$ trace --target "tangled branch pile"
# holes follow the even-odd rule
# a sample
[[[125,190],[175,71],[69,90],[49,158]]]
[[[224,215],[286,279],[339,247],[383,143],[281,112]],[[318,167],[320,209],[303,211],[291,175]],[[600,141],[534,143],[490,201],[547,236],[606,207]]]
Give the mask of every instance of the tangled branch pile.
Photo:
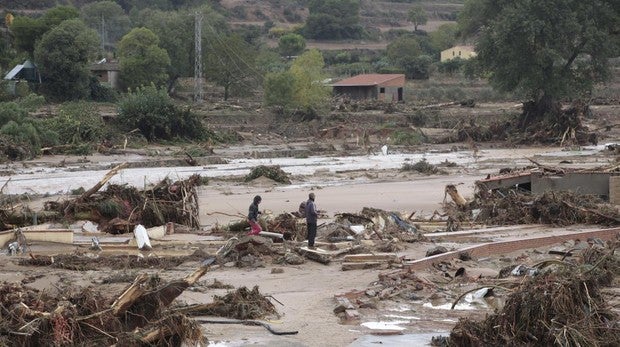
[[[259,166],[252,168],[249,174],[245,177],[245,181],[248,182],[260,177],[263,176],[277,182],[287,184],[291,184],[290,180],[287,173],[282,170],[279,165],[265,166],[267,165],[259,165]]]
[[[171,269],[185,262],[192,261],[197,261],[205,258],[206,254],[197,250],[194,254],[186,256],[166,256],[156,257],[152,256],[146,257],[141,257],[133,255],[104,255],[102,254],[95,258],[84,255],[70,254],[60,254],[55,256],[33,255],[29,258],[24,258],[20,259],[19,264],[23,266],[50,266],[54,268],[59,268],[78,271],[96,270],[105,267],[116,270],[142,268]]]
[[[63,296],[54,296],[13,283],[0,283],[0,345],[13,346],[65,346],[72,345],[107,346],[113,345],[126,346],[180,346],[185,342],[194,343],[205,340],[197,323],[182,314],[166,310],[167,306],[180,294],[206,272],[206,267],[201,267],[195,273],[184,279],[162,284],[158,277],[154,276],[141,275],[115,300],[102,291],[98,292],[91,288],[71,288],[65,291]]]
[[[181,310],[189,314],[198,316],[203,315],[209,315],[243,320],[263,318],[270,315],[277,316],[277,312],[271,302],[264,296],[260,294],[258,286],[254,286],[251,290],[244,286],[223,296],[214,296],[214,302],[207,304],[202,304],[189,306]]]
[[[106,190],[86,197],[59,203],[46,203],[46,209],[57,211],[69,217],[88,220],[99,223],[101,231],[113,233],[122,233],[131,231],[136,224],[143,224],[146,228],[162,225],[168,222],[174,222],[196,228],[200,227],[198,216],[198,207],[196,187],[201,185],[203,179],[198,175],[193,175],[187,179],[174,182],[166,178],[150,189],[140,191],[136,188],[123,185],[109,184]]]
[[[582,223],[587,224],[620,225],[620,215],[619,211],[599,198],[593,196],[579,195],[569,191],[549,192],[539,195],[533,195],[512,191],[507,195],[494,194],[485,198],[478,196],[474,202],[470,203],[465,211],[454,206],[445,206],[449,215],[460,221],[467,221],[471,219],[475,222],[498,225],[530,224],[537,223],[558,225],[562,226]],[[478,211],[477,216],[471,217],[474,210]]]
[[[481,322],[475,322],[465,318],[460,320],[450,334],[449,346],[549,346],[553,345],[568,346],[620,346],[620,320],[617,314],[611,310],[601,293],[600,287],[611,283],[614,277],[620,275],[620,257],[612,251],[590,251],[584,253],[585,263],[581,266],[566,265],[560,270],[539,275],[526,281],[510,295],[503,309],[499,312],[491,315]]]

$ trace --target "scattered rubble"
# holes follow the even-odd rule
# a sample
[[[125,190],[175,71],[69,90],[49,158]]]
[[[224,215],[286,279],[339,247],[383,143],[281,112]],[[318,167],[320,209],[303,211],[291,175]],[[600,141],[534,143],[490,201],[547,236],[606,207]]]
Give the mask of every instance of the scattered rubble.
[[[611,310],[602,293],[601,287],[610,285],[614,278],[620,276],[620,257],[614,252],[618,244],[604,251],[596,248],[589,248],[583,251],[583,262],[579,264],[555,261],[549,263],[553,268],[545,267],[544,273],[534,273],[521,284],[512,290],[503,308],[479,323],[465,318],[460,320],[450,334],[448,346],[479,345],[579,345],[610,346],[620,344],[620,318],[617,312]]]

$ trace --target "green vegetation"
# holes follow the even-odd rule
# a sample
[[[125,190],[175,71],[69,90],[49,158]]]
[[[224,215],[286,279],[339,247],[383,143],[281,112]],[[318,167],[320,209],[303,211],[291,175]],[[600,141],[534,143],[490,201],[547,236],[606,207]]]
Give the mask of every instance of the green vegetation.
[[[424,143],[424,138],[420,132],[414,131],[397,131],[392,134],[392,143],[395,145],[402,145],[411,146],[418,145]]]
[[[427,162],[426,158],[423,159],[413,164],[408,163],[404,163],[401,169],[403,171],[414,171],[425,174],[429,175],[434,174],[447,174],[447,172],[441,169],[434,165]]]
[[[58,6],[47,10],[41,18],[34,18],[23,16],[16,16],[9,28],[15,39],[15,46],[19,51],[26,52],[30,57],[34,56],[35,44],[45,33],[66,20],[76,18],[80,15],[75,7],[63,6]]]
[[[303,52],[306,46],[305,39],[300,35],[294,33],[290,33],[284,35],[280,38],[278,48],[281,55],[286,57],[290,56],[294,56],[299,54]]]
[[[267,165],[259,165],[259,166],[252,168],[249,174],[245,177],[244,181],[248,182],[260,177],[265,177],[278,182],[286,184],[291,184],[290,178],[287,173],[283,171],[279,165],[265,166]]]
[[[306,22],[304,33],[307,38],[322,40],[358,39],[362,37],[363,29],[359,22],[360,22],[359,14],[360,4],[359,0],[311,0],[309,4],[309,16]]]
[[[113,45],[121,39],[131,28],[131,22],[128,16],[124,11],[122,7],[113,1],[99,1],[86,4],[80,9],[80,16],[87,26],[97,31],[104,45],[108,47]]]
[[[146,28],[135,28],[122,38],[119,44],[120,76],[120,80],[125,88],[130,89],[151,84],[158,86],[164,86],[168,80],[167,69],[170,64],[170,60],[167,51],[158,46],[159,42],[159,38],[150,30]]]
[[[62,22],[44,34],[35,49],[35,56],[43,81],[41,90],[46,97],[53,101],[60,101],[90,98],[89,84],[91,75],[88,69],[88,65],[96,55],[98,50],[99,40],[96,32],[86,27],[83,22],[78,19],[70,19]]]
[[[127,131],[138,129],[143,136],[150,141],[159,140],[170,140],[175,138],[200,140],[206,138],[206,133],[198,117],[187,108],[181,108],[175,105],[173,101],[163,89],[158,89],[153,85],[140,87],[134,91],[130,91],[119,103],[119,112],[118,121],[120,126]]]
[[[330,90],[321,82],[326,78],[323,74],[324,61],[320,51],[313,49],[306,52],[294,60],[289,71],[267,74],[264,85],[265,93],[265,104],[268,106],[278,106],[282,108],[286,111],[292,111],[292,109],[297,109],[292,114],[297,118],[305,120],[316,118],[317,111],[325,109],[328,105]]]
[[[459,23],[463,33],[478,36],[476,48],[477,55],[476,60],[481,72],[488,77],[493,87],[500,91],[513,92],[532,101],[532,120],[541,119],[551,115],[551,111],[558,108],[556,102],[562,98],[584,97],[591,92],[595,83],[606,80],[609,76],[608,63],[610,57],[618,55],[620,51],[618,33],[620,2],[612,0],[595,0],[591,1],[565,0],[531,1],[527,0],[501,1],[472,0],[467,1]]]
[[[428,15],[422,6],[413,6],[409,11],[407,16],[408,20],[414,24],[414,31],[418,31],[418,26],[426,24],[428,20]]]
[[[239,35],[234,34],[227,37],[219,37],[211,42],[208,48],[204,65],[207,77],[212,80],[218,85],[224,88],[224,100],[228,100],[229,96],[240,96],[250,94],[256,86],[262,84],[262,76],[259,76],[254,65],[254,60],[256,57],[256,49],[242,39]]]

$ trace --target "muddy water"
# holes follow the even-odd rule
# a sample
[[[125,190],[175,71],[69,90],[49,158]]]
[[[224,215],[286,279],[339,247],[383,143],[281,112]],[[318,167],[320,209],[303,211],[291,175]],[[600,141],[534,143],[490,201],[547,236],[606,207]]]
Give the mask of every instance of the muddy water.
[[[278,165],[286,172],[294,176],[304,177],[306,185],[333,185],[348,184],[340,178],[325,178],[325,174],[334,174],[352,171],[366,170],[370,172],[385,170],[398,170],[406,163],[415,163],[423,159],[434,165],[447,162],[457,164],[461,169],[470,171],[493,172],[498,167],[520,167],[532,164],[527,158],[535,158],[539,161],[551,160],[555,165],[563,158],[571,156],[579,156],[581,165],[594,154],[604,149],[604,146],[585,148],[579,151],[565,152],[558,148],[492,149],[480,151],[474,156],[471,151],[450,152],[396,153],[362,156],[342,156],[338,157],[314,156],[303,158],[280,157],[276,158],[239,158],[231,159],[225,164],[217,164],[200,167],[164,167],[128,168],[123,170],[109,181],[115,184],[128,184],[139,188],[156,183],[167,177],[174,180],[184,179],[194,174],[209,177],[235,177],[247,175],[252,167],[259,165]],[[90,169],[83,164],[69,165],[65,167],[53,167],[35,163],[31,164],[26,163],[25,167],[11,167],[13,175],[0,177],[0,187],[4,186],[3,193],[8,194],[34,193],[39,194],[62,194],[81,187],[88,188],[97,183],[107,173],[109,169]],[[138,157],[132,156],[108,163],[102,162],[98,163],[98,167],[108,164],[111,166],[123,161],[139,161]],[[316,180],[311,179],[319,173],[321,177]]]

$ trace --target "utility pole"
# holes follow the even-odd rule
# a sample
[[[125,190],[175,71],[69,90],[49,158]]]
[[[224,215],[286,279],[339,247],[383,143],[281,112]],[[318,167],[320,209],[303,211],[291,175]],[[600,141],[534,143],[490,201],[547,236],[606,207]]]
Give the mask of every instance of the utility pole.
[[[201,11],[195,11],[195,55],[194,78],[194,101],[197,103],[202,103],[204,96],[203,90],[202,75],[202,21],[203,17]]]
[[[101,50],[103,55],[105,52],[105,43],[106,39],[105,24],[105,20],[103,14],[101,16]]]

